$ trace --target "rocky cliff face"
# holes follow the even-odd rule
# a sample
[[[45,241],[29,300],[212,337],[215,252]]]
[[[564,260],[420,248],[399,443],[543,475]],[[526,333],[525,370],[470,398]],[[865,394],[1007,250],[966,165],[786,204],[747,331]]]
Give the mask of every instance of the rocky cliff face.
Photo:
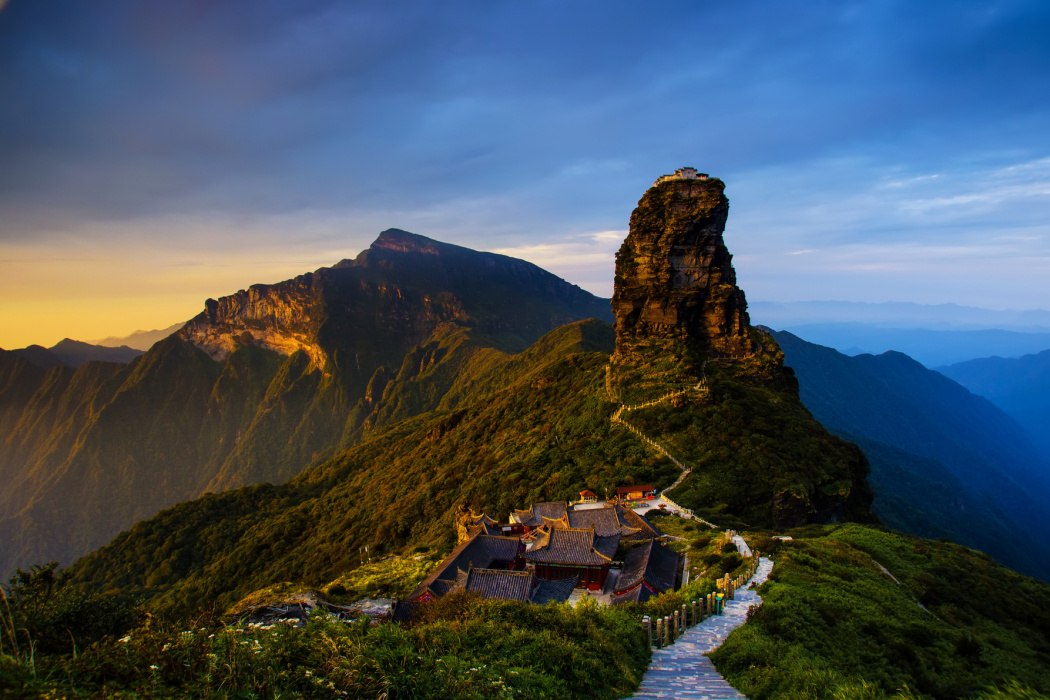
[[[450,245],[396,229],[388,229],[357,257],[275,285],[256,285],[219,300],[207,300],[205,310],[189,322],[178,334],[218,360],[223,360],[239,346],[256,345],[288,356],[301,350],[310,358],[312,367],[363,387],[379,366],[397,366],[406,351],[425,340],[441,323],[452,322],[490,332],[518,335],[526,344],[552,329],[587,316],[609,318],[608,308],[601,300],[525,261]]]
[[[205,302],[205,310],[186,324],[179,332],[180,337],[193,343],[215,360],[224,360],[241,345],[253,344],[288,356],[303,349],[316,367],[324,367],[327,355],[319,346],[317,336],[324,314],[324,300],[312,272],[307,274],[277,285],[256,285],[219,300],[209,299]]]
[[[737,286],[731,256],[722,238],[729,207],[722,181],[706,177],[702,179],[662,179],[645,193],[631,217],[629,234],[617,255],[613,310],[616,317],[617,357],[624,357],[641,340],[663,339],[680,341],[711,356],[741,357],[752,350],[745,296]]]

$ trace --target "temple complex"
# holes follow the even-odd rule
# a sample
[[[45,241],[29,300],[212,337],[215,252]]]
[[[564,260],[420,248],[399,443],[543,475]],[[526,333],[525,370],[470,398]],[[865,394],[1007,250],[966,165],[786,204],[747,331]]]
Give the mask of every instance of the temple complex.
[[[614,604],[633,601],[640,602],[680,585],[682,564],[679,555],[657,541],[666,536],[642,516],[618,502],[599,503],[592,492],[584,490],[578,503],[558,502],[533,503],[527,510],[513,510],[504,524],[485,514],[477,515],[463,509],[457,519],[460,543],[403,602],[413,606],[443,597],[452,591],[468,591],[487,597],[540,604],[566,601],[576,589],[606,593]]]

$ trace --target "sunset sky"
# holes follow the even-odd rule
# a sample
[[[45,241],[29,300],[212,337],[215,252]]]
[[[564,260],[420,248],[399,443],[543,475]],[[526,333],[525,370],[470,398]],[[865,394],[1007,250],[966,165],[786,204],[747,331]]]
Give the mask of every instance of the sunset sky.
[[[948,302],[992,308],[1050,308],[1050,8],[1047,2],[572,2],[398,2],[142,0],[0,0],[0,348],[53,343],[66,336],[88,340],[166,326],[199,313],[205,301],[259,282],[274,282],[356,255],[384,228],[397,227],[444,241],[524,257],[604,297],[612,292],[612,259],[636,202],[656,177],[686,164],[725,179],[731,210],[726,238],[748,299]]]

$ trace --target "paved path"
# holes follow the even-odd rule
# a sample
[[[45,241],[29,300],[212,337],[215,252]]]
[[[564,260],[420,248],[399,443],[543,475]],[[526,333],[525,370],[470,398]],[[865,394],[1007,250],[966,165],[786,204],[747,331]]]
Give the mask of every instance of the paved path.
[[[761,604],[761,598],[752,590],[743,589],[736,592],[735,600],[727,602],[724,615],[712,617],[686,631],[673,645],[653,651],[651,663],[639,689],[632,697],[639,700],[669,699],[696,700],[746,700],[746,698],[726,682],[717,671],[706,654],[720,646],[734,629],[745,623],[748,609]],[[758,586],[766,580],[774,563],[764,556],[752,581]]]

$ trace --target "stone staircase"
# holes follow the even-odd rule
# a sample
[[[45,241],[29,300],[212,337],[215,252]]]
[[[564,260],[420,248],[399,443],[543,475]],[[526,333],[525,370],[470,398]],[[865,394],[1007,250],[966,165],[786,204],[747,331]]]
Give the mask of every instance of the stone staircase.
[[[685,631],[675,643],[667,647],[653,651],[650,665],[638,690],[631,698],[649,700],[674,698],[684,700],[747,700],[745,696],[728,684],[721,676],[706,655],[721,645],[733,630],[745,623],[749,609],[761,604],[761,599],[754,590],[741,589],[736,591],[734,600],[727,601],[724,614],[711,617]],[[767,579],[773,565],[772,560],[762,557],[752,581],[757,587]]]

